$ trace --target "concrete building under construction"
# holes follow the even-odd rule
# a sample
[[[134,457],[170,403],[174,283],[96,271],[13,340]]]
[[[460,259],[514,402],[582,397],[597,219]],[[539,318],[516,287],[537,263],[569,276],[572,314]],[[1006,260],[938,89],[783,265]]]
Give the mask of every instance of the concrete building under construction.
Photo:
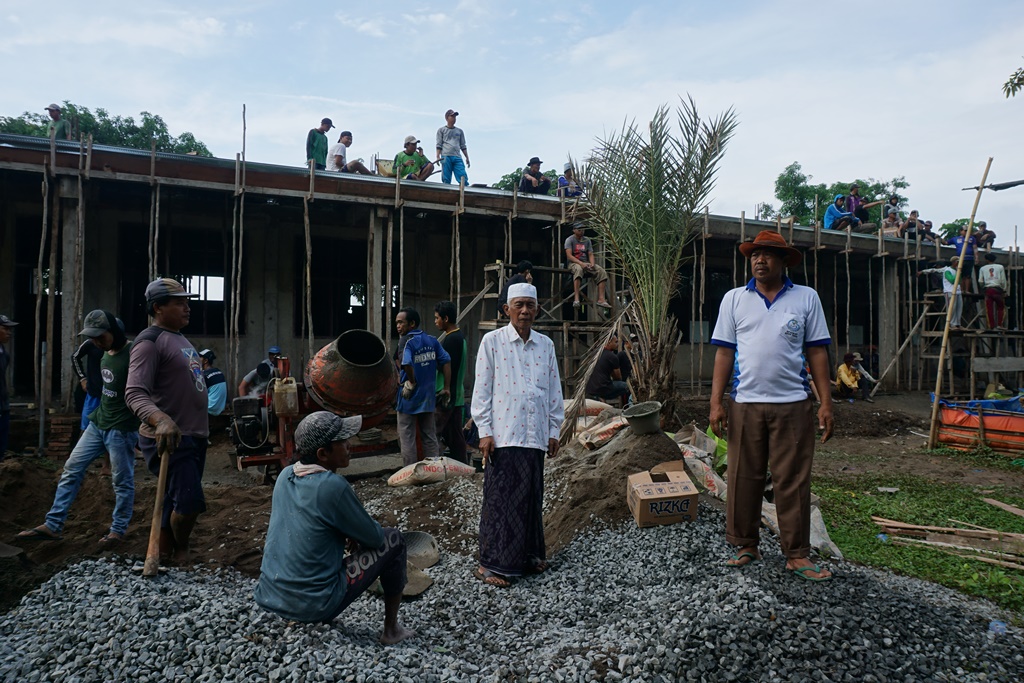
[[[367,328],[393,344],[393,316],[400,305],[418,308],[428,332],[435,302],[456,300],[471,350],[483,332],[496,326],[495,299],[512,262],[532,260],[544,310],[537,327],[554,339],[564,360],[562,378],[571,384],[580,358],[605,319],[594,306],[575,313],[564,294],[572,289],[561,248],[574,215],[572,201],[496,190],[331,173],[248,162],[176,155],[0,134],[0,310],[22,323],[12,343],[12,394],[27,401],[36,397],[42,362],[48,360],[41,384],[50,404],[70,405],[74,381],[68,357],[77,346],[83,313],[98,307],[117,312],[131,336],[148,325],[142,296],[147,282],[160,274],[178,278],[199,293],[186,334],[197,348],[214,348],[232,385],[276,343],[292,358],[293,375],[318,348],[348,329]],[[777,229],[806,255],[790,277],[818,289],[833,335],[833,354],[859,350],[879,372],[891,366],[885,383],[892,388],[929,388],[935,377],[941,301],[917,273],[924,263],[950,257],[952,249],[888,238],[708,214],[694,239],[673,307],[683,340],[676,362],[677,382],[698,392],[711,381],[714,349],[708,344],[723,294],[749,277],[735,245],[764,229]],[[1019,356],[1021,266],[1018,252],[996,249],[998,261],[1009,268],[1008,333],[977,331],[956,334],[949,371],[958,393],[972,392],[970,358]],[[1019,385],[1019,370],[1009,364],[1003,372]],[[613,275],[612,288],[621,294],[623,286]],[[968,314],[977,300],[968,298]]]

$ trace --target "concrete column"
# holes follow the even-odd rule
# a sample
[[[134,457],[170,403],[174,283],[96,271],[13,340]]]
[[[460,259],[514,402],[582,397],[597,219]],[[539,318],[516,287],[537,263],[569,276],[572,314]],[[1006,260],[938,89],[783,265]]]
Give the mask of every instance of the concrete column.
[[[378,207],[370,211],[367,241],[367,274],[366,291],[367,325],[369,330],[383,338],[384,332],[381,317],[381,293],[383,285],[383,251],[384,239],[382,218],[386,218],[389,210],[387,207]]]
[[[76,280],[75,256],[78,233],[78,194],[77,179],[63,176],[60,180],[61,186],[61,228],[60,293],[61,336],[54,339],[54,347],[50,357],[54,366],[53,371],[59,373],[61,390],[60,398],[66,409],[72,405],[72,380],[71,355],[80,343],[79,333],[83,315],[77,310],[75,293],[80,285]]]
[[[879,259],[881,267],[881,278],[878,290],[878,338],[879,368],[886,368],[895,356],[900,344],[897,305],[897,260],[883,257]],[[892,384],[895,384],[899,368],[894,368],[890,375]]]

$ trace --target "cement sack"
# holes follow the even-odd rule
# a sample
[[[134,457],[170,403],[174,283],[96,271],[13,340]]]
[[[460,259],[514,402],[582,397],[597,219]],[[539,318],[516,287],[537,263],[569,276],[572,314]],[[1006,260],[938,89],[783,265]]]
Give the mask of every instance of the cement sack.
[[[601,447],[610,440],[617,433],[628,425],[628,423],[625,417],[620,416],[609,421],[591,428],[583,432],[577,437],[579,442],[589,450],[594,450]]]
[[[471,476],[476,473],[476,468],[448,457],[438,457],[424,460],[404,467],[392,475],[388,480],[388,485],[394,487],[442,482],[452,477],[461,476]]]
[[[823,558],[843,560],[843,556],[839,548],[831,539],[825,526],[820,509],[813,504],[811,508],[810,533],[810,546]],[[780,535],[776,506],[765,501],[762,504],[762,520],[765,524],[776,536]]]
[[[609,404],[599,401],[586,398],[584,408],[580,415],[594,417],[600,414],[603,410],[613,408]],[[564,409],[567,413],[575,400],[573,399],[564,399],[563,404]]]
[[[693,476],[694,480],[704,487],[709,494],[721,500],[726,500],[727,494],[727,487],[725,482],[710,465],[700,458],[689,453],[681,447],[684,462]]]

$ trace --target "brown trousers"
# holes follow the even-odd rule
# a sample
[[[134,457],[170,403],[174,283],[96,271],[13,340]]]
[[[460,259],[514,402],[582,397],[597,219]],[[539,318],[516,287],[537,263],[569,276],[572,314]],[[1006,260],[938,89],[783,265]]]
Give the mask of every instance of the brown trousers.
[[[780,531],[780,544],[786,559],[808,557],[810,549],[810,483],[815,437],[815,421],[812,400],[791,403],[730,403],[728,424],[727,503],[727,541],[736,547],[758,546],[762,502],[767,469],[771,470]]]

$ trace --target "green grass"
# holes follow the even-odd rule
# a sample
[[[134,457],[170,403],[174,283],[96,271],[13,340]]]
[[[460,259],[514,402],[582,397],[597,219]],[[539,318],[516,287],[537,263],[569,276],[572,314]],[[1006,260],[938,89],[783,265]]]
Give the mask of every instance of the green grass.
[[[1024,472],[1024,458],[1016,458],[995,452],[987,447],[979,447],[966,451],[942,447],[932,450],[923,449],[922,452],[936,455],[949,457],[966,463],[992,469],[1014,472]]]
[[[984,494],[972,487],[936,482],[913,476],[890,476],[866,475],[854,478],[817,477],[812,490],[822,498],[822,511],[832,539],[849,561],[935,582],[971,595],[985,598],[1018,614],[1018,623],[1024,623],[1024,572],[953,556],[931,548],[899,546],[878,539],[881,528],[870,519],[875,516],[912,524],[951,527],[960,526],[950,522],[950,518],[1005,532],[1024,533],[1024,519],[983,502],[980,498],[989,497],[1024,508],[1024,498],[1011,495],[1000,489]],[[896,494],[878,493],[879,486],[900,488]]]

